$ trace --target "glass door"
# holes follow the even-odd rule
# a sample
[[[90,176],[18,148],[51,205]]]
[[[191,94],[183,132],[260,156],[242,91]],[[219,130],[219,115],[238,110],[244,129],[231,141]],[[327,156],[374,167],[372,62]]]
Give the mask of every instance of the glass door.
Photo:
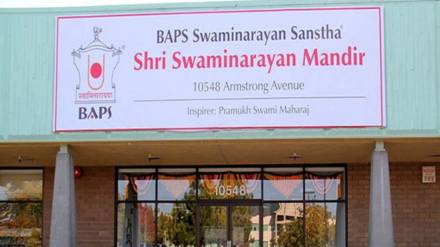
[[[242,203],[232,202],[216,203],[201,203],[199,207],[199,229],[198,236],[200,247],[259,247],[260,231],[260,205],[253,203]]]
[[[198,246],[207,247],[226,247],[228,243],[228,209],[227,205],[204,204],[199,206],[199,228],[198,237],[200,245]]]
[[[231,218],[230,216],[231,224],[231,237],[232,247],[259,247],[260,231],[260,206],[256,205],[244,205],[230,204],[230,210]]]

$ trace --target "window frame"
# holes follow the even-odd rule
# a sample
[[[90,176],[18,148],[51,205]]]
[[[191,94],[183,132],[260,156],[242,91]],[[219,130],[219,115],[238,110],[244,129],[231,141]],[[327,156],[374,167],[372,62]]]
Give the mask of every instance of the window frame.
[[[115,166],[115,188],[114,197],[115,201],[114,206],[115,211],[114,216],[114,247],[117,247],[118,207],[119,203],[151,203],[155,204],[155,236],[154,245],[157,246],[158,232],[157,224],[158,216],[158,203],[195,203],[197,209],[201,203],[212,202],[219,202],[232,201],[238,203],[242,203],[251,199],[205,199],[199,198],[200,176],[200,169],[214,168],[233,169],[259,169],[261,174],[260,178],[261,186],[261,198],[257,199],[260,203],[260,238],[259,247],[263,247],[264,243],[263,234],[263,214],[262,214],[264,203],[302,203],[304,211],[306,208],[306,204],[319,203],[344,203],[345,213],[345,246],[348,246],[348,165],[345,163],[339,163],[335,164],[284,164],[252,165],[205,165],[201,166],[193,165],[168,165],[160,166],[156,165],[152,166],[145,165],[139,166]],[[303,195],[302,200],[264,200],[264,172],[265,168],[269,169],[276,168],[301,168],[302,182],[303,189],[302,193]],[[158,196],[159,170],[174,169],[185,169],[190,168],[195,170],[196,180],[196,200],[159,200]],[[141,169],[139,168],[151,169],[155,169],[155,200],[143,200],[133,201],[119,200],[118,196],[119,194],[118,188],[119,170],[124,169]],[[342,168],[343,180],[340,186],[343,186],[342,199],[310,200],[306,200],[306,182],[307,168]],[[304,244],[306,244],[306,218],[304,213],[303,221],[304,233]],[[194,247],[200,247],[197,239]],[[196,233],[199,232],[199,226],[196,224]],[[198,217],[197,211],[195,216]]]

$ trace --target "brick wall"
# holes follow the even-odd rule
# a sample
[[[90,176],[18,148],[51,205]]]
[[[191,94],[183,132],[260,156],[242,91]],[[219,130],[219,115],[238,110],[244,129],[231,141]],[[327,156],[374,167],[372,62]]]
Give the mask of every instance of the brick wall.
[[[368,217],[369,203],[370,165],[358,164],[353,165],[349,164],[347,168],[348,185],[348,246],[353,247],[366,247],[368,242]]]
[[[390,164],[393,213],[396,247],[440,247],[440,180],[435,184],[421,184],[421,164]],[[114,236],[114,167],[85,167],[84,176],[76,181],[77,223],[78,247],[112,247]],[[349,164],[348,169],[348,237],[348,247],[367,247],[368,241],[368,222],[370,165],[362,164]],[[44,246],[48,246],[54,169],[46,168],[44,177]],[[437,166],[437,174],[440,173],[440,166]]]
[[[114,167],[83,167],[83,176],[75,182],[76,192],[77,236],[77,247],[112,247],[114,242]],[[54,169],[50,168],[45,168],[44,203],[44,246],[49,246],[50,220],[52,196]]]
[[[435,184],[421,184],[421,164],[414,164],[402,163],[400,164],[391,164],[390,169],[393,217],[394,227],[395,247],[440,247],[440,180]],[[349,224],[348,232],[349,240],[348,238],[349,247],[366,247],[368,244],[368,222],[370,165],[365,165],[353,164],[348,166],[348,220]],[[440,171],[440,166],[437,164],[437,175]]]
[[[411,165],[404,164],[400,165],[391,165],[391,185],[393,205],[393,214],[394,228],[396,243],[396,247],[440,247],[440,180],[435,184],[421,184],[421,165]],[[440,167],[438,164],[436,168],[438,176],[440,171]]]

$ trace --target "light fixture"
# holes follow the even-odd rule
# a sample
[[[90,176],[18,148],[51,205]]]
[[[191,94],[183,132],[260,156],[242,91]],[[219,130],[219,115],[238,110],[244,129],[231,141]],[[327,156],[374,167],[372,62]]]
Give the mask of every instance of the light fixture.
[[[148,154],[147,157],[148,162],[150,162],[154,160],[158,160],[161,158],[158,156],[153,156],[152,154]]]
[[[299,154],[295,153],[292,154],[287,157],[290,159],[291,159],[295,160],[303,158],[303,156]]]
[[[20,155],[17,156],[17,161],[18,163],[29,162],[33,162],[34,160],[33,158]]]

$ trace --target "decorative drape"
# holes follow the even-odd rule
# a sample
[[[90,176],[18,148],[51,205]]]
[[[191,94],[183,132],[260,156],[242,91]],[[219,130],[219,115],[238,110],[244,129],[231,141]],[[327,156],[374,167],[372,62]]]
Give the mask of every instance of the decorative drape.
[[[273,187],[287,199],[289,199],[289,198],[297,187],[302,181],[302,176],[300,175],[279,175],[265,174],[265,177],[269,180]]]
[[[181,176],[163,175],[159,175],[159,182],[164,185],[167,191],[171,193],[175,199],[179,198],[187,191],[190,186],[191,182],[194,182],[195,178],[195,175]]]
[[[315,190],[318,194],[323,195],[327,194],[333,187],[335,183],[339,176],[340,175],[320,175],[308,174],[308,177],[312,184]]]
[[[126,178],[130,181],[127,187],[126,193],[126,197],[128,200],[128,187],[129,186],[131,186],[136,195],[142,195],[147,193],[153,183],[152,184],[153,176],[154,175],[148,175],[136,176],[132,175],[130,176],[126,176]]]
[[[254,192],[258,186],[261,186],[260,174],[258,173],[250,173],[246,174],[237,174],[237,175],[239,178],[240,185],[245,185],[246,187],[246,192],[249,194]]]
[[[202,176],[201,174],[202,184],[202,185],[206,192],[210,193],[208,194],[213,194],[215,191],[216,186],[218,186],[221,180],[221,175],[223,174],[203,174]]]

